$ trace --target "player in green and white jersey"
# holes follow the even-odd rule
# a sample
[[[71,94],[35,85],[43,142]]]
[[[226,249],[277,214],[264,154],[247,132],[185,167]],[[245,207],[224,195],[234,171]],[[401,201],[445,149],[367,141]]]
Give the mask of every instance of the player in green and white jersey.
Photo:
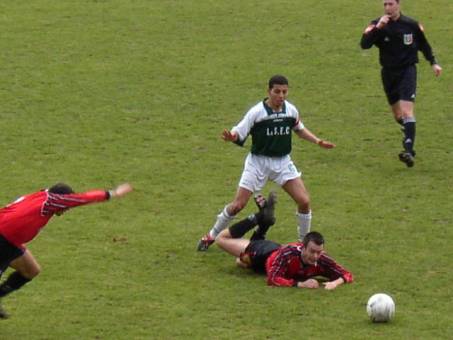
[[[279,75],[274,75],[268,82],[268,97],[251,108],[240,122],[230,131],[225,129],[222,134],[223,139],[242,146],[249,135],[253,136],[251,150],[246,159],[244,168],[234,200],[226,206],[220,214],[211,230],[198,242],[198,251],[206,251],[221,231],[226,228],[234,217],[246,206],[252,194],[260,192],[268,180],[272,180],[283,188],[293,199],[297,205],[298,234],[300,241],[310,231],[311,221],[311,212],[309,195],[301,178],[301,174],[293,163],[290,157],[293,130],[301,138],[328,149],[336,146],[332,143],[321,139],[308,130],[300,120],[297,108],[286,100],[288,93],[288,81],[286,77]]]

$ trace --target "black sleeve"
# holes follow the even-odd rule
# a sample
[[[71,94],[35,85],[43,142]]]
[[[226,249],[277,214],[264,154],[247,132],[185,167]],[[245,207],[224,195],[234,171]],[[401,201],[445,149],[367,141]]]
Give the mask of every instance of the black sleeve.
[[[362,36],[361,40],[360,45],[362,49],[368,49],[372,47],[379,38],[380,36],[380,30],[376,28],[376,24],[378,24],[374,21],[372,21],[365,30]]]
[[[423,54],[426,60],[430,62],[431,66],[432,65],[437,63],[436,59],[432,51],[432,49],[428,41],[427,40],[425,35],[422,29],[419,24],[417,24],[416,33],[417,31],[418,43],[418,47],[419,49]]]

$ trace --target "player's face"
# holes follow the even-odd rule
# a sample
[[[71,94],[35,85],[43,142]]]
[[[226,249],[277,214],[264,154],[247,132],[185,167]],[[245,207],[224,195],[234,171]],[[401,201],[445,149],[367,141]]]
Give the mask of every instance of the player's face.
[[[324,248],[323,245],[317,245],[315,242],[311,241],[304,247],[302,255],[302,259],[305,264],[314,265],[317,261],[323,252]]]
[[[273,109],[279,109],[282,107],[284,100],[286,100],[288,93],[288,85],[282,85],[275,84],[272,88],[268,90],[269,99],[270,105]]]
[[[384,3],[384,10],[385,14],[390,16],[393,18],[396,16],[398,16],[400,9],[399,3],[395,0],[384,0],[383,5]]]

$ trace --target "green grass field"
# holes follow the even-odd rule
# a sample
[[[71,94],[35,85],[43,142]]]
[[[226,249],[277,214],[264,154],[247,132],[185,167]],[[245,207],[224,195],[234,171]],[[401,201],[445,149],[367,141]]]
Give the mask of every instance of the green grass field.
[[[109,187],[128,180],[137,188],[127,199],[77,209],[51,221],[30,247],[44,271],[25,288],[1,301],[13,317],[0,323],[0,339],[365,339],[442,339],[453,337],[452,279],[453,198],[452,157],[453,42],[451,38],[453,5],[452,0],[403,1],[403,12],[423,22],[429,40],[445,72],[438,80],[420,54],[417,112],[416,166],[410,170],[397,160],[401,135],[389,112],[380,84],[377,50],[361,51],[358,43],[366,23],[382,13],[382,1],[281,1],[146,0],[22,1],[0,2],[0,101],[1,179],[0,206],[19,196],[64,180],[80,191]],[[248,149],[224,143],[219,138],[222,128],[231,128],[249,107],[265,96],[267,78],[276,73],[286,74],[290,81],[290,100],[300,109],[303,121],[311,131],[338,144],[336,149],[327,151],[294,138],[292,158],[302,171],[312,199],[313,229],[324,233],[329,253],[354,273],[356,282],[331,292],[266,287],[264,278],[235,267],[233,259],[214,246],[206,253],[195,252],[197,241],[211,226],[218,211],[233,198]],[[265,191],[278,190],[277,225],[268,233],[270,238],[284,243],[296,239],[295,205],[282,191],[269,183]],[[368,297],[377,292],[389,292],[396,301],[396,317],[390,324],[370,324],[364,308]],[[239,216],[245,216],[254,209],[251,203]]]

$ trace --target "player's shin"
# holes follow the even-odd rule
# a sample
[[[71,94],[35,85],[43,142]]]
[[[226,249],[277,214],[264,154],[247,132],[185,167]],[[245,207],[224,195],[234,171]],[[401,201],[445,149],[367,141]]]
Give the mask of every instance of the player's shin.
[[[227,211],[227,207],[226,206],[218,216],[214,225],[209,233],[212,238],[215,239],[219,233],[223,230],[228,227],[229,223],[234,219],[234,216],[229,215]]]
[[[20,288],[31,280],[22,276],[19,272],[15,271],[0,285],[0,298],[5,296],[16,290],[20,289]]]
[[[234,238],[240,238],[246,234],[246,233],[257,225],[257,220],[255,214],[251,214],[253,215],[250,215],[246,218],[236,223],[229,228],[230,233],[233,239]]]
[[[414,155],[414,151],[413,149],[415,141],[416,129],[416,122],[415,117],[406,117],[408,118],[404,118],[404,135],[403,145],[404,149],[412,155]]]

